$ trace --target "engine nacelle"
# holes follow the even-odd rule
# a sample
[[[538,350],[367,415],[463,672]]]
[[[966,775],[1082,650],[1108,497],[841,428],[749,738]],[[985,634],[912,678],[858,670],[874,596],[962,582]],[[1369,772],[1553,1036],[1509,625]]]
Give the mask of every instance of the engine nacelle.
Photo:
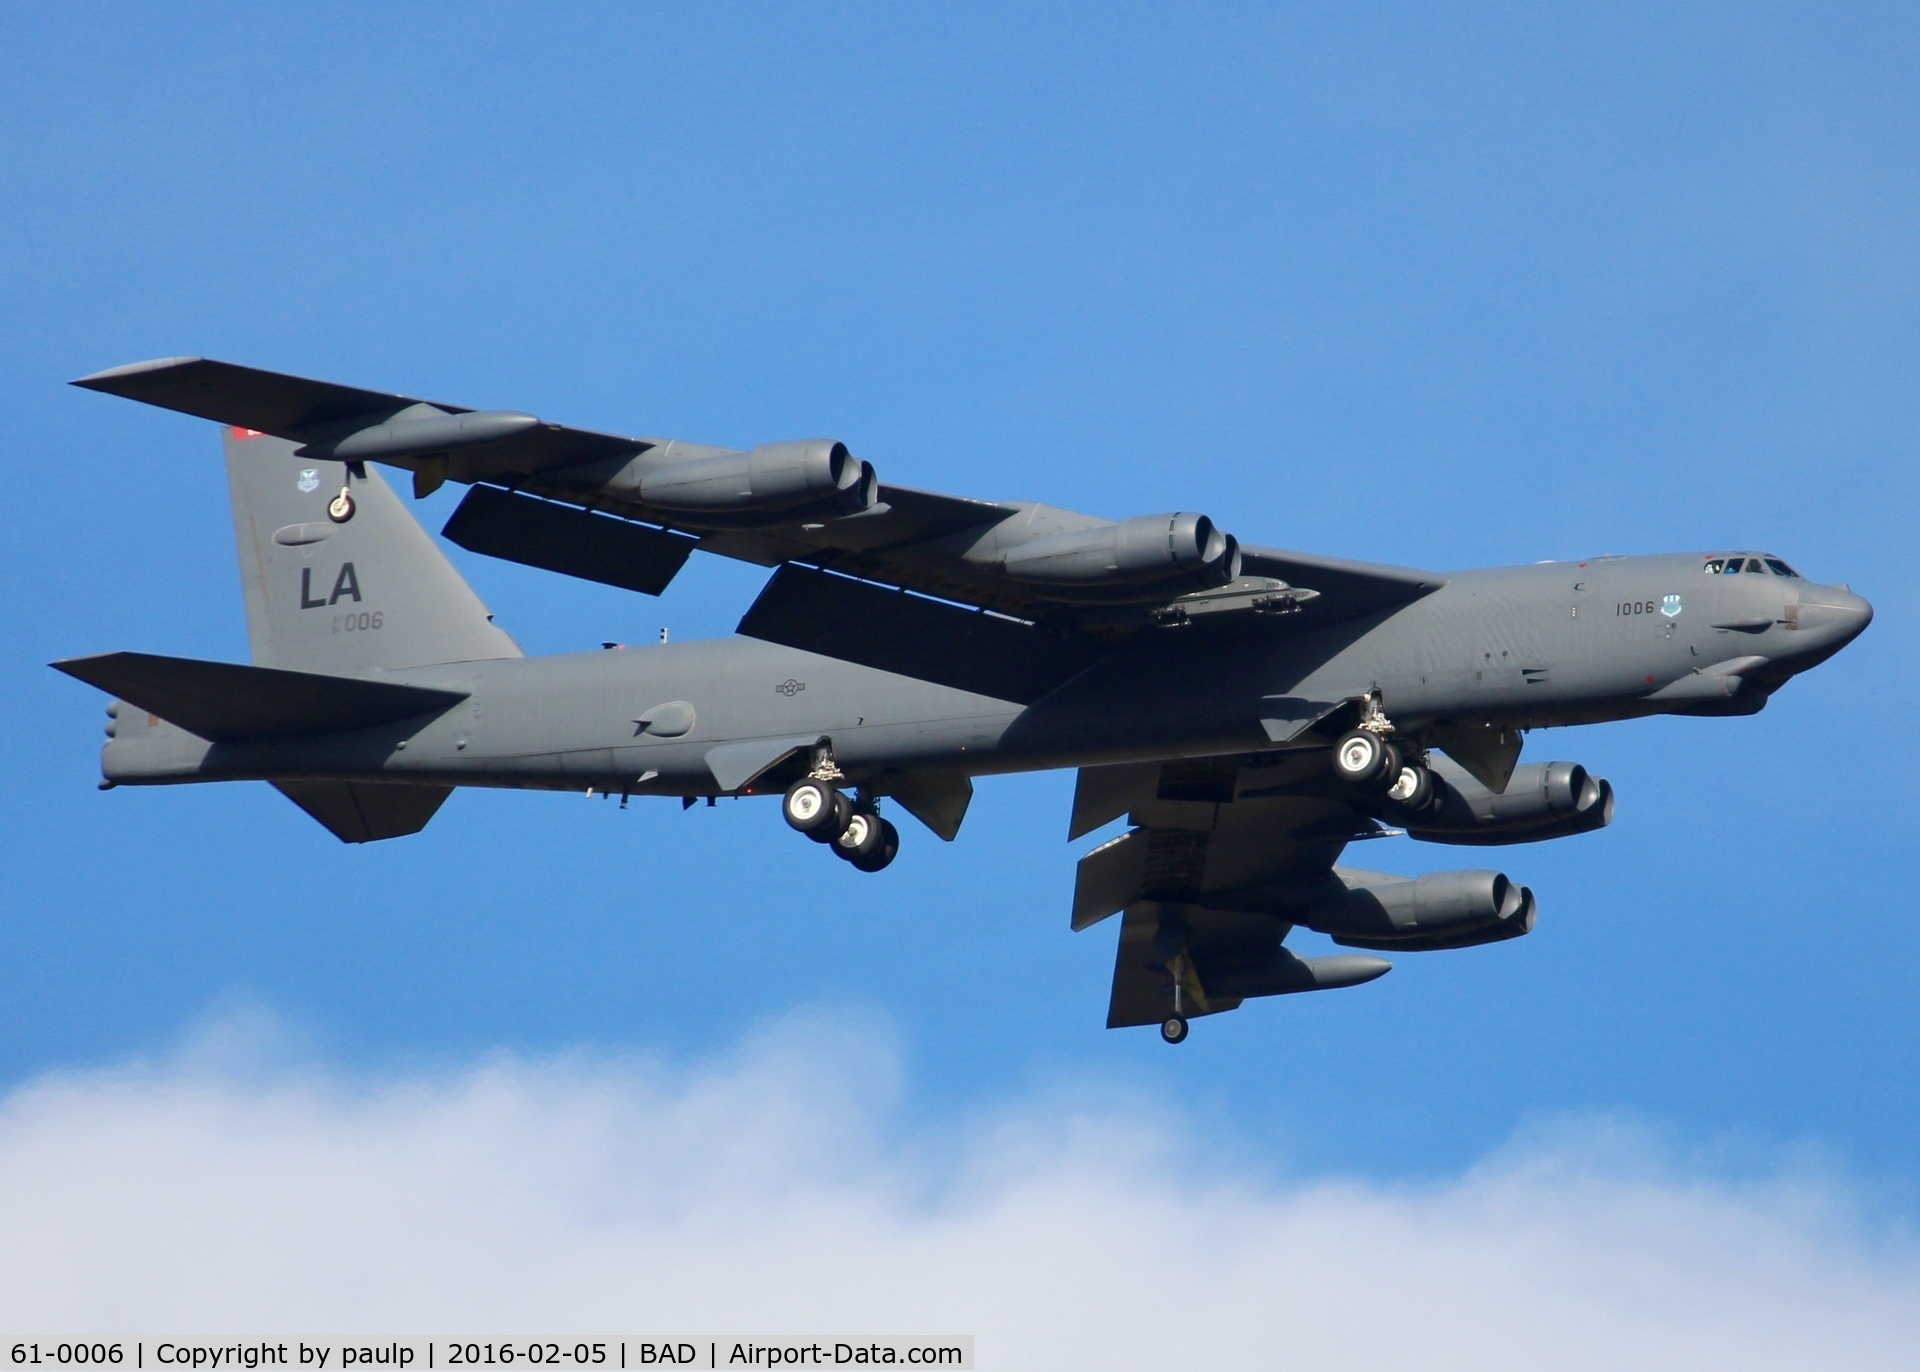
[[[998,563],[1007,577],[1068,592],[1085,591],[1097,596],[1113,588],[1210,589],[1231,583],[1241,572],[1238,541],[1219,530],[1207,516],[1191,513],[1131,517],[1113,524],[1047,534],[1001,552]]]
[[[1430,761],[1438,795],[1432,808],[1416,816],[1394,817],[1417,839],[1459,845],[1497,845],[1541,841],[1601,829],[1612,822],[1615,793],[1605,779],[1592,776],[1579,764],[1559,761],[1516,766],[1504,791],[1492,793],[1452,760],[1437,756]]]
[[[1482,870],[1436,873],[1411,879],[1336,867],[1333,875],[1346,890],[1317,903],[1296,918],[1297,923],[1331,936],[1340,945],[1373,949],[1417,951],[1459,948],[1505,940],[1531,932],[1537,915],[1533,892],[1499,872]]]
[[[844,444],[829,440],[803,440],[765,444],[746,451],[721,452],[668,463],[639,472],[638,494],[646,504],[681,513],[723,517],[786,512],[812,506],[830,506],[836,513],[853,514],[870,507],[877,498],[877,479],[872,465],[853,457]]]

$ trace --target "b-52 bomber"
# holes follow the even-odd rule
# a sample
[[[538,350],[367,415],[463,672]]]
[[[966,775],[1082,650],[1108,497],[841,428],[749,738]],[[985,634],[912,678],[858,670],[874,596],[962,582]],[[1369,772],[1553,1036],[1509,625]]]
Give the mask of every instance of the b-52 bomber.
[[[115,367],[74,383],[223,424],[252,665],[119,652],[53,664],[112,695],[101,786],[265,779],[347,843],[417,833],[457,785],[682,798],[780,796],[787,825],[863,873],[885,869],[901,842],[884,804],[953,840],[980,775],[1078,767],[1069,840],[1126,816],[1128,830],[1080,859],[1070,919],[1076,931],[1121,913],[1108,1026],[1158,1025],[1169,1043],[1185,1039],[1190,1021],[1257,997],[1358,985],[1390,969],[1375,953],[1468,948],[1530,933],[1537,919],[1534,892],[1491,869],[1401,877],[1336,865],[1349,842],[1390,833],[1469,847],[1533,842],[1602,829],[1613,815],[1612,787],[1573,762],[1519,763],[1524,730],[1657,715],[1745,715],[1863,632],[1872,607],[1845,586],[1814,583],[1770,552],[1730,549],[1440,573],[1246,545],[1195,512],[1103,519],[1026,501],[990,502],[889,485],[838,441],[805,439],[742,450],[573,429],[518,412],[473,409],[186,357]],[[730,639],[525,658],[373,465],[406,470],[417,498],[451,481],[471,486],[442,533],[468,551],[658,595],[696,549],[774,569]],[[1368,952],[1302,958],[1284,945],[1296,926]]]

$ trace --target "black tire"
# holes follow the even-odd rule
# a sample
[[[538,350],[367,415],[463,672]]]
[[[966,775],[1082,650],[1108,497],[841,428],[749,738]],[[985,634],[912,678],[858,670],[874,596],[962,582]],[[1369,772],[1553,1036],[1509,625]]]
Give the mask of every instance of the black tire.
[[[783,800],[783,816],[790,827],[816,841],[829,843],[844,830],[852,809],[845,796],[830,784],[813,778],[803,778],[789,787]]]
[[[1387,790],[1387,798],[1404,809],[1416,814],[1424,813],[1433,803],[1436,792],[1431,771],[1418,764],[1409,764],[1402,767],[1392,786]]]
[[[829,845],[835,855],[852,862],[870,856],[883,846],[884,834],[879,816],[870,810],[855,808],[843,833]]]
[[[899,849],[899,837],[897,829],[888,821],[883,818],[878,820],[879,840],[873,851],[864,856],[853,856],[848,859],[858,870],[870,873],[881,871],[895,859]]]
[[[344,489],[328,504],[327,511],[329,519],[336,523],[344,523],[352,519],[357,507],[353,497]]]
[[[1334,772],[1339,779],[1353,785],[1366,786],[1377,780],[1382,773],[1387,759],[1387,745],[1380,735],[1368,730],[1355,729],[1342,736],[1335,746],[1332,760]]]
[[[1368,784],[1373,789],[1384,794],[1396,783],[1404,767],[1404,756],[1398,745],[1390,739],[1383,739],[1382,744],[1383,759],[1380,769]]]
[[[1160,1026],[1161,1037],[1169,1044],[1179,1044],[1187,1038],[1189,1030],[1188,1021],[1182,1016],[1169,1016]]]

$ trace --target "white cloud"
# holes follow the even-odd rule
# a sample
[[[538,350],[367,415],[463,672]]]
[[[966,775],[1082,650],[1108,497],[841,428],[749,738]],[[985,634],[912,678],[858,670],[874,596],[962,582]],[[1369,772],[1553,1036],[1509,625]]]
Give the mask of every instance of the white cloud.
[[[600,1056],[499,1060],[374,1082],[238,1053],[272,1026],[232,1016],[168,1062],[40,1079],[0,1101],[0,1323],[18,1332],[260,1334],[975,1333],[983,1368],[1253,1367],[1592,1368],[1910,1367],[1920,1342],[1920,1261],[1911,1242],[1864,1224],[1844,1187],[1805,1171],[1740,1183],[1654,1161],[1629,1133],[1583,1125],[1508,1146],[1464,1175],[1429,1185],[1268,1180],[1176,1135],[1153,1102],[1032,1097],[945,1135],[898,1139],[899,1061],[874,1023],[800,1018],[761,1032],[727,1060],[688,1069]]]

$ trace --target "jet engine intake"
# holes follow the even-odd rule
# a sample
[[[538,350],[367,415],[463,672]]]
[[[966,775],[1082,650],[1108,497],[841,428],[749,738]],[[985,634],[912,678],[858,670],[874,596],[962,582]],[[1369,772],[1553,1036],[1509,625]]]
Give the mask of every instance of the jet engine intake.
[[[1537,912],[1532,891],[1496,871],[1478,870],[1437,873],[1410,879],[1337,867],[1332,874],[1345,890],[1315,904],[1296,919],[1299,924],[1329,935],[1342,946],[1417,951],[1465,947],[1520,936],[1532,930]]]
[[[1194,512],[1133,517],[1113,524],[1047,534],[1005,550],[999,564],[1008,578],[1064,590],[1146,587],[1162,588],[1178,582],[1181,590],[1214,589],[1238,578],[1241,560],[1237,540],[1219,530],[1208,517]]]
[[[869,508],[878,497],[878,480],[871,464],[853,457],[843,443],[827,440],[803,440],[763,444],[752,449],[699,456],[641,470],[637,490],[644,504],[685,514],[721,516],[789,512],[810,506],[829,506],[838,514],[853,514]]]
[[[1579,764],[1561,761],[1516,766],[1504,792],[1491,792],[1450,759],[1435,757],[1430,764],[1436,787],[1435,801],[1420,814],[1398,817],[1413,838],[1457,845],[1497,845],[1539,841],[1597,830],[1611,824],[1614,808],[1614,793],[1607,780],[1593,776]]]

